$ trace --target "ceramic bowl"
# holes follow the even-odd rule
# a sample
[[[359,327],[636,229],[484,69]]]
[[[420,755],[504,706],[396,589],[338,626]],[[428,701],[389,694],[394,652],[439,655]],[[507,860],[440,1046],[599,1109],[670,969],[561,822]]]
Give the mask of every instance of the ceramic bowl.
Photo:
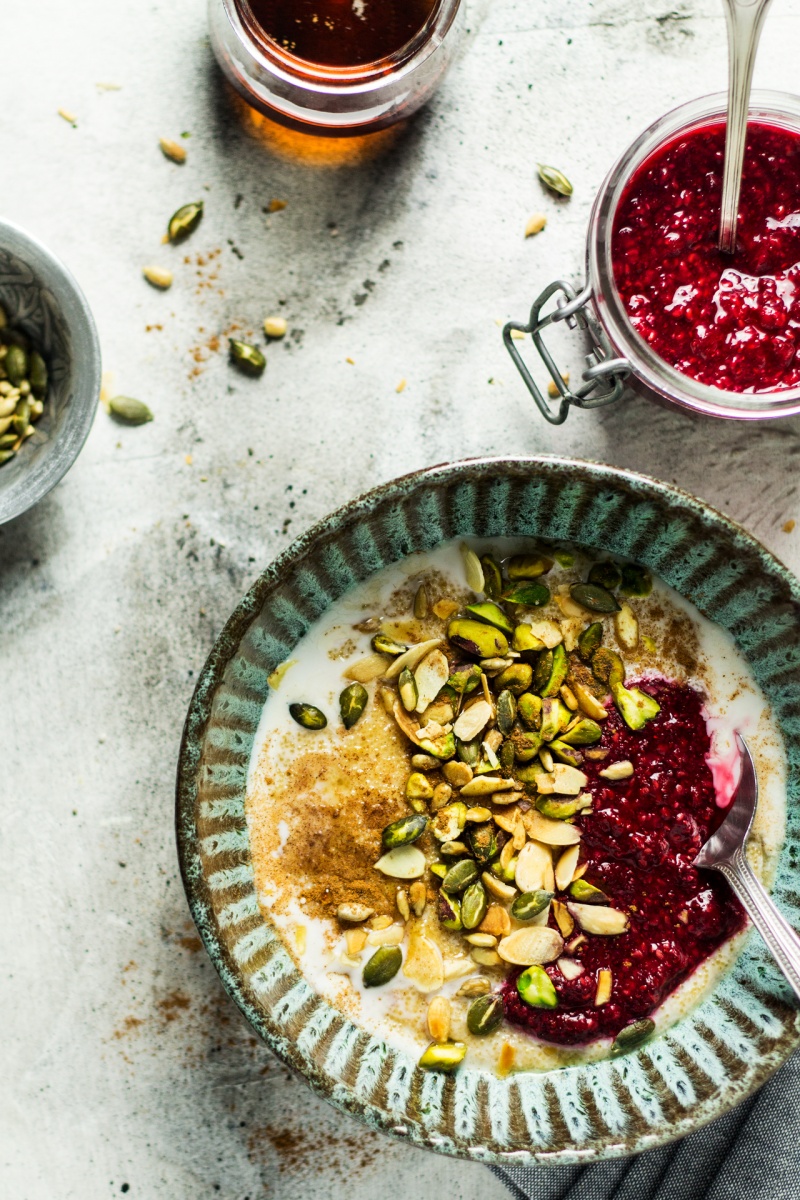
[[[800,583],[751,535],[698,500],[664,483],[597,464],[563,459],[478,459],[424,470],[385,485],[342,508],[295,542],[264,572],[228,620],[199,679],[184,730],[177,789],[177,832],[181,864],[191,911],[227,991],[272,1050],[332,1103],[391,1134],[444,1153],[500,1164],[583,1162],[642,1151],[691,1132],[741,1101],[786,1059],[800,1039],[800,1019],[783,979],[754,932],[733,967],[703,1002],[667,1031],[627,1057],[539,1073],[525,1072],[502,1078],[465,1065],[453,1076],[423,1072],[410,1057],[372,1036],[314,994],[257,904],[244,810],[247,766],[272,670],[289,656],[298,639],[335,599],[385,565],[454,537],[532,536],[578,543],[642,561],[733,635],[772,705],[786,741],[790,789],[788,827],[774,885],[775,898],[796,926],[800,924],[800,893],[796,880],[800,743]]]
[[[12,325],[29,335],[48,363],[49,384],[45,410],[36,426],[36,433],[25,442],[16,456],[0,468],[0,525],[27,510],[55,486],[71,467],[86,440],[97,407],[101,378],[101,357],[94,320],[83,293],[65,266],[38,241],[15,225],[0,220],[0,302]]]

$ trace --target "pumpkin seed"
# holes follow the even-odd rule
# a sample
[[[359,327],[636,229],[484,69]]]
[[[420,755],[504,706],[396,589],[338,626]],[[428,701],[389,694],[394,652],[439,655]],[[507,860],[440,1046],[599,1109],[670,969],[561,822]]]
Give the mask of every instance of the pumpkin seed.
[[[416,681],[413,674],[408,668],[404,668],[399,677],[398,684],[398,689],[401,701],[406,711],[411,712],[416,710],[418,698],[418,693]]]
[[[485,1036],[494,1031],[501,1023],[505,1015],[505,1006],[501,995],[486,994],[478,997],[470,1006],[467,1015],[466,1021],[469,1032],[476,1036]]]
[[[424,1069],[450,1072],[457,1068],[464,1059],[466,1052],[466,1044],[459,1042],[431,1042],[418,1061],[418,1066]]]
[[[326,715],[318,708],[308,703],[293,703],[289,705],[289,713],[295,721],[304,728],[311,730],[319,730],[327,726]]]
[[[18,403],[14,414],[12,418],[12,426],[20,437],[26,434],[29,427],[31,410],[30,404],[27,399],[21,399]]]
[[[415,814],[402,817],[384,828],[382,835],[382,844],[388,850],[412,844],[425,832],[428,824],[428,819],[425,815]]]
[[[622,574],[620,569],[613,561],[597,562],[591,568],[588,575],[588,583],[597,584],[609,591],[615,591],[619,586],[622,579]]]
[[[341,692],[339,703],[342,722],[346,729],[352,728],[362,715],[368,701],[368,694],[365,688],[359,683],[352,683]]]
[[[622,1029],[617,1035],[611,1047],[611,1055],[616,1056],[627,1053],[639,1047],[652,1036],[655,1030],[655,1024],[649,1017],[634,1022]]]
[[[440,890],[437,899],[437,914],[439,922],[446,928],[457,932],[462,929],[461,904],[456,896],[447,894],[444,890]]]
[[[573,186],[564,174],[557,168],[543,164],[537,164],[538,173],[541,180],[548,188],[556,193],[565,197],[571,196],[573,192]]]
[[[428,601],[427,592],[424,584],[420,584],[416,592],[413,605],[413,614],[418,619],[423,619],[427,616],[428,610]]]
[[[375,865],[376,869],[391,878],[402,879],[406,880],[419,878],[424,872],[426,864],[424,855],[415,845],[406,844],[394,848],[382,856]]]
[[[542,607],[550,601],[550,590],[546,585],[536,582],[524,582],[511,585],[502,592],[502,598],[511,603],[522,605],[526,607]]]
[[[573,881],[569,888],[569,894],[575,901],[586,904],[608,904],[609,897],[600,889],[589,883],[584,878],[580,878]]]
[[[167,235],[170,242],[177,243],[182,241],[190,235],[198,226],[203,216],[204,204],[202,200],[184,205],[175,212],[168,222]]]
[[[561,891],[566,890],[572,880],[579,858],[580,846],[576,844],[563,851],[559,857],[555,869],[555,879],[556,887]],[[562,935],[565,930],[561,929]]]
[[[581,719],[569,729],[562,734],[560,740],[568,745],[575,746],[590,745],[600,740],[602,736],[602,730],[598,722],[588,719]]]
[[[517,992],[524,1003],[533,1008],[556,1008],[558,1003],[556,991],[551,979],[543,967],[534,965],[525,970],[517,979]]]
[[[517,713],[517,701],[511,689],[504,689],[497,698],[496,713],[497,726],[502,734],[508,735],[513,728]]]
[[[461,919],[464,928],[470,930],[476,929],[481,923],[486,913],[488,906],[488,901],[485,889],[481,881],[477,879],[467,887],[461,898]]]
[[[612,613],[618,611],[619,605],[612,593],[598,583],[575,583],[570,586],[570,595],[574,601],[590,611],[602,613]]]
[[[362,979],[365,987],[374,987],[383,985],[388,982],[396,975],[402,964],[402,952],[399,946],[387,945],[379,948],[364,965],[362,973]]]
[[[382,633],[376,633],[371,641],[371,646],[376,652],[389,655],[395,657],[406,653],[409,647]]]
[[[448,637],[453,644],[466,653],[481,659],[506,655],[508,648],[508,640],[500,630],[476,620],[460,618],[451,621],[448,627]]]
[[[496,599],[500,596],[502,589],[502,577],[499,566],[491,555],[485,555],[480,558],[481,566],[483,570],[484,578],[484,592],[487,597],[491,599]]]
[[[630,563],[623,566],[622,571],[622,579],[620,589],[623,595],[635,597],[646,597],[652,590],[652,579],[649,573],[642,567],[637,564]]]
[[[528,580],[535,579],[547,573],[552,569],[553,561],[542,555],[518,555],[510,558],[507,563],[507,572],[509,580]]]
[[[459,760],[463,765],[468,766],[471,772],[477,767],[480,761],[481,753],[481,743],[479,738],[466,742],[456,739],[456,753]]]
[[[449,869],[442,880],[442,891],[449,895],[457,895],[462,892],[478,879],[479,873],[477,866],[471,859],[463,859]]]
[[[546,649],[544,642],[534,634],[529,624],[520,624],[515,627],[512,640],[512,649],[520,654],[527,661],[532,661],[535,655]]]
[[[574,816],[586,808],[591,807],[592,799],[590,795],[583,793],[572,799],[554,798],[550,796],[539,796],[535,803],[536,808],[543,816],[556,820],[563,820]]]
[[[545,910],[553,898],[553,892],[542,890],[523,893],[515,898],[511,907],[511,913],[514,918],[520,921],[529,921]]]
[[[515,695],[521,695],[529,689],[533,680],[533,668],[527,662],[518,662],[504,669],[497,678],[496,686],[501,689],[508,689]]]
[[[626,913],[608,907],[592,904],[570,902],[566,905],[570,913],[584,932],[601,936],[616,936],[626,931],[630,924]]]
[[[148,422],[154,419],[153,413],[147,405],[138,399],[124,396],[117,396],[108,400],[107,405],[109,413],[119,421],[131,425],[137,426]]]

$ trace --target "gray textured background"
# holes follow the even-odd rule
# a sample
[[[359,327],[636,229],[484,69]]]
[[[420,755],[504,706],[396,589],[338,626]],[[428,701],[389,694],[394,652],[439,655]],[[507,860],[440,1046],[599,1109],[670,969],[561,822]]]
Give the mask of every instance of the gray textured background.
[[[431,107],[367,162],[308,166],[255,138],[232,108],[210,57],[201,2],[48,1],[6,6],[0,79],[0,211],[46,241],[77,274],[97,317],[105,361],[119,391],[148,400],[157,417],[148,427],[121,430],[102,412],[71,475],[36,510],[0,530],[2,787],[0,1193],[16,1200],[88,1200],[113,1195],[194,1200],[317,1197],[499,1200],[506,1192],[482,1167],[451,1162],[377,1138],[316,1100],[259,1046],[224,994],[194,935],[177,872],[172,826],[173,780],[181,725],[197,671],[226,617],[256,573],[298,533],[352,495],[411,468],[480,453],[557,451],[601,459],[678,482],[741,520],[795,569],[800,563],[800,531],[781,532],[798,510],[796,483],[800,423],[705,425],[636,401],[552,431],[534,415],[501,345],[497,319],[524,315],[534,292],[556,275],[581,273],[585,219],[594,193],[611,161],[640,128],[675,103],[724,85],[724,29],[718,2],[484,0],[471,6],[462,56]],[[200,348],[232,325],[256,329],[271,310],[285,312],[292,330],[259,382],[233,375],[222,353]],[[756,73],[760,86],[797,87],[798,0],[775,0]],[[160,246],[166,219],[179,204],[203,196],[206,220],[184,249]],[[563,167],[576,187],[567,205],[545,197],[534,175],[537,159]],[[179,168],[162,159],[156,139],[188,130],[189,162]],[[175,287],[158,295],[139,276],[149,261],[175,266]],[[546,233],[525,242],[524,222],[537,209],[550,215]],[[78,114],[77,129],[55,115],[60,105]],[[289,204],[269,218],[262,209],[274,197]]]

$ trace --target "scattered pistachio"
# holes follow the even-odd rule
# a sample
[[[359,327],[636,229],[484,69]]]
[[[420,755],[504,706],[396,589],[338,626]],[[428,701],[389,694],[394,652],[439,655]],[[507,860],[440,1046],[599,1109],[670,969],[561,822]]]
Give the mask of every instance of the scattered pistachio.
[[[169,241],[175,243],[181,242],[191,234],[198,226],[203,216],[204,204],[202,200],[184,205],[175,212],[168,222],[167,235]]]
[[[565,197],[571,196],[573,192],[573,186],[564,174],[557,168],[539,163],[537,166],[540,179],[550,190]]]
[[[327,719],[324,713],[318,708],[308,703],[293,703],[289,705],[289,713],[295,721],[304,728],[311,730],[319,730],[327,726]]]
[[[427,777],[420,772],[414,772],[409,775],[406,784],[405,794],[407,799],[412,800],[417,799],[425,801],[429,801],[433,796],[434,790],[433,786]]]
[[[644,597],[650,594],[652,587],[652,578],[646,570],[637,564],[629,563],[622,566],[622,578],[620,588],[623,595],[634,597]]]
[[[607,907],[591,904],[569,902],[567,906],[570,913],[584,932],[601,936],[615,936],[624,932],[628,929],[629,923],[627,915],[620,911]]]
[[[464,1059],[466,1052],[466,1044],[459,1042],[437,1042],[433,1041],[427,1048],[419,1059],[418,1065],[424,1069],[448,1072],[455,1070]]]
[[[481,659],[505,655],[508,649],[508,641],[503,633],[491,626],[472,619],[461,618],[451,621],[448,627],[448,637],[453,644],[466,653]]]
[[[411,760],[411,764],[417,771],[428,772],[438,770],[441,766],[440,761],[436,758],[426,754],[421,753],[412,755]]]
[[[607,905],[609,899],[607,895],[600,889],[591,884],[581,877],[572,881],[569,887],[569,893],[571,898],[575,901],[585,904],[600,904]]]
[[[542,966],[536,965],[531,965],[517,978],[517,990],[522,1001],[530,1007],[539,1008],[557,1008],[557,995],[551,979]]]
[[[364,966],[362,973],[362,979],[365,987],[373,987],[380,986],[388,982],[396,975],[402,964],[403,956],[399,946],[382,946],[373,954]]]
[[[229,342],[229,351],[230,361],[243,373],[253,377],[258,377],[263,374],[266,366],[266,359],[263,353],[255,346],[242,340],[231,338]]]

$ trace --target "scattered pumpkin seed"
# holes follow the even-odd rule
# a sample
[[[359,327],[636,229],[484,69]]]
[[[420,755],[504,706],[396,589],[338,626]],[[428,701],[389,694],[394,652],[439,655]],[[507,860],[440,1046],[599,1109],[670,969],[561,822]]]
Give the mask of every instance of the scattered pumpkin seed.
[[[253,377],[258,377],[264,372],[266,365],[266,358],[258,347],[238,339],[230,338],[229,343],[229,354],[231,362],[243,373]]]
[[[528,607],[542,607],[550,601],[550,590],[545,584],[533,582],[524,582],[511,585],[502,593],[502,598],[508,602],[522,605]]]
[[[620,585],[622,578],[622,573],[616,563],[609,561],[594,563],[588,574],[588,582],[598,584],[606,590],[615,591]]]
[[[368,700],[368,694],[365,688],[359,683],[352,683],[341,692],[339,701],[342,723],[347,730],[351,729],[361,717],[366,707]]]
[[[479,878],[479,872],[477,866],[471,859],[463,859],[448,870],[442,881],[442,891],[451,896],[456,895],[464,891]]]
[[[543,164],[537,164],[538,172],[541,181],[552,191],[565,197],[571,196],[573,192],[573,186],[561,170],[557,168]]]
[[[203,200],[181,206],[169,220],[167,228],[167,236],[169,241],[175,243],[181,242],[191,234],[197,227],[202,219],[204,208]]]
[[[382,832],[382,844],[388,850],[412,844],[425,832],[428,824],[428,818],[423,814],[406,815],[389,824]]]
[[[496,994],[485,994],[474,1000],[468,1011],[466,1021],[469,1032],[476,1036],[484,1036],[493,1032],[503,1021],[505,1014],[505,1006],[502,997]]]
[[[508,649],[508,640],[501,631],[474,619],[462,619],[450,621],[447,633],[449,640],[462,651],[475,657],[481,659],[505,655]]]
[[[550,903],[553,897],[553,892],[542,890],[523,893],[517,896],[514,900],[511,907],[511,914],[517,921],[529,921],[544,911]]]
[[[620,589],[623,595],[631,597],[646,597],[652,590],[652,577],[644,568],[637,564],[630,563],[624,565],[622,569],[622,578]]]
[[[617,1035],[611,1047],[611,1055],[616,1056],[627,1053],[637,1048],[650,1038],[655,1031],[655,1023],[650,1019],[641,1019],[630,1024],[621,1030]]]
[[[600,889],[589,883],[584,878],[580,878],[573,881],[569,888],[569,893],[573,900],[585,904],[602,904],[607,905],[609,900],[608,896]]]
[[[604,587],[597,583],[575,583],[569,588],[571,597],[579,604],[590,611],[602,613],[612,613],[619,610],[619,605],[612,593]]]
[[[295,721],[304,728],[311,730],[319,730],[327,726],[327,719],[325,715],[319,708],[307,703],[293,703],[289,705],[289,713]]]
[[[488,901],[485,889],[480,879],[477,879],[467,887],[461,898],[461,917],[463,928],[470,930],[474,930],[481,924],[488,908]]]
[[[365,964],[362,973],[362,979],[365,987],[372,987],[381,986],[388,982],[396,975],[402,964],[403,957],[400,946],[380,946]]]
[[[497,563],[491,555],[485,555],[480,558],[480,561],[484,576],[484,592],[488,599],[496,599],[500,597],[502,590],[502,577],[500,569]]]

